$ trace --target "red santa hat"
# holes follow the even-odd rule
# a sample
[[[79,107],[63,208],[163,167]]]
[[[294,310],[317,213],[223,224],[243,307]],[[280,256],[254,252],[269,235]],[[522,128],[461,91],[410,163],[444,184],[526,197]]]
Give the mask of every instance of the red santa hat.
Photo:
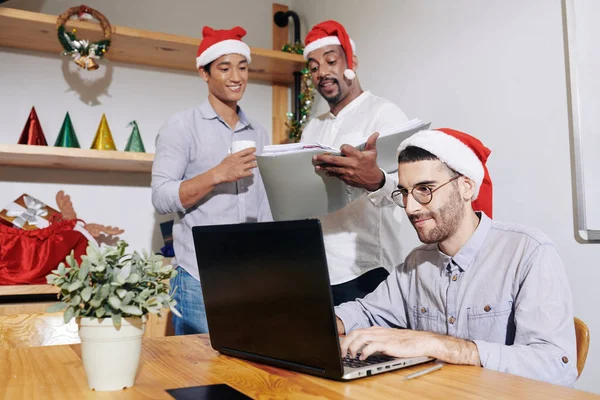
[[[348,68],[344,71],[344,75],[347,79],[351,80],[355,78],[355,72],[352,70],[353,66],[353,54],[356,50],[354,42],[349,37],[343,25],[336,21],[328,20],[315,25],[307,35],[305,39],[305,46],[303,54],[307,60],[310,53],[320,48],[331,45],[340,45],[344,51],[346,58]]]
[[[218,30],[205,26],[202,32],[203,38],[199,46],[196,61],[197,68],[204,66],[224,55],[231,54],[239,54],[245,57],[249,63],[251,62],[250,49],[241,39],[246,35],[246,30],[238,26],[228,30]]]
[[[398,148],[398,154],[407,147],[412,146],[421,148],[433,154],[441,161],[457,172],[472,179],[476,185],[472,206],[474,210],[483,212],[492,219],[492,183],[486,165],[487,160],[491,152],[479,139],[462,132],[447,128],[439,128],[441,129],[420,131],[403,141]]]

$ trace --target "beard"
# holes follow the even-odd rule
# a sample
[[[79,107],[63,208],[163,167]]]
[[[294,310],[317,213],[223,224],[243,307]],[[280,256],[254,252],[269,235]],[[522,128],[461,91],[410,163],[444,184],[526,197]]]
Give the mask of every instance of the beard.
[[[338,104],[341,100],[341,95],[342,97],[341,89],[338,80],[333,78],[332,78],[321,81],[317,87],[317,89],[320,95],[327,101],[329,105],[334,105]],[[333,86],[334,85],[337,85],[337,92],[334,94],[329,96],[323,93],[322,87],[321,85],[326,82],[331,82]]]
[[[421,242],[427,244],[442,242],[452,236],[457,230],[465,214],[464,206],[458,190],[454,190],[452,195],[448,202],[434,212],[426,212],[410,215],[409,218],[415,229]],[[415,225],[415,221],[430,218],[435,222],[435,226],[427,231],[420,231]]]

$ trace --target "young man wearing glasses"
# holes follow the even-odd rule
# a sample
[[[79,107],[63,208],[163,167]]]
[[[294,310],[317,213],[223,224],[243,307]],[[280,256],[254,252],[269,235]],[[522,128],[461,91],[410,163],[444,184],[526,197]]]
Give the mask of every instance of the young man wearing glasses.
[[[404,209],[424,245],[415,249],[377,289],[364,298],[336,307],[339,334],[347,334],[341,345],[343,354],[358,355],[363,359],[376,352],[398,357],[429,356],[449,363],[474,365],[562,385],[572,385],[577,378],[576,345],[571,294],[563,264],[553,243],[539,231],[518,225],[493,221],[483,212],[473,211],[473,200],[482,201],[481,209],[491,209],[491,197],[487,198],[484,165],[480,155],[490,153],[479,141],[461,132],[449,130],[421,131],[406,140],[399,147],[399,186],[392,195],[394,202]]]

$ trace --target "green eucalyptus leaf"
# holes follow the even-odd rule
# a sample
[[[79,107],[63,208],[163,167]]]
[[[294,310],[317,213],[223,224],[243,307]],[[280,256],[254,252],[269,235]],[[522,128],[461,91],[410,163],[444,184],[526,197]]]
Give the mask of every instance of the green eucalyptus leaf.
[[[67,255],[66,260],[67,264],[72,268],[77,268],[78,266],[78,265],[74,257],[74,252],[72,251],[71,250],[71,254]]]
[[[121,301],[120,300],[117,296],[113,295],[112,295],[108,298],[108,302],[112,308],[116,310],[120,309],[121,305]]]
[[[106,264],[102,263],[95,265],[94,270],[98,272],[102,272],[106,270]]]
[[[131,272],[131,263],[128,262],[120,271],[119,273],[119,277],[122,278],[123,283],[125,283]]]
[[[123,299],[127,293],[128,293],[126,289],[120,288],[116,290],[116,293],[119,298]]]
[[[67,308],[64,313],[64,321],[67,325],[70,322],[73,317],[75,312],[75,308],[70,306],[70,307]]]
[[[46,276],[47,284],[48,284],[52,285],[58,277],[57,276],[53,274],[50,274]]]
[[[105,309],[103,308],[96,308],[95,310],[95,314],[97,318],[100,318],[104,316],[105,314]]]
[[[49,313],[59,312],[63,310],[67,307],[68,304],[63,302],[59,302],[54,304],[49,307],[48,307],[46,311]]]
[[[81,281],[76,281],[72,283],[67,287],[68,292],[72,292],[78,289],[83,286],[83,285]]]
[[[58,267],[58,274],[62,276],[63,275],[65,274],[65,264],[61,262]]]
[[[109,284],[104,284],[101,289],[100,292],[100,298],[105,299],[108,297],[111,291],[111,285]]]
[[[72,297],[70,303],[68,303],[72,306],[78,306],[80,304],[81,300],[81,296],[76,294],[76,295]]]
[[[133,292],[128,292],[124,297],[121,302],[122,306],[130,304],[135,296],[135,293]]]
[[[101,299],[97,299],[95,298],[90,301],[90,305],[95,308],[97,308],[101,306],[103,300]]]
[[[82,262],[78,274],[78,279],[82,281],[83,281],[86,279],[89,272],[89,263]]]
[[[87,287],[81,292],[81,296],[84,302],[88,302],[90,299],[92,294],[93,288],[94,287]]]
[[[111,316],[114,326],[118,329],[120,329],[121,325],[121,314],[119,314],[113,313]]]
[[[122,307],[122,311],[127,314],[133,315],[137,316],[142,315],[142,311],[137,307],[135,306],[130,305]]]
[[[137,273],[133,273],[128,277],[127,282],[128,283],[134,284],[139,282],[140,280],[140,275]]]

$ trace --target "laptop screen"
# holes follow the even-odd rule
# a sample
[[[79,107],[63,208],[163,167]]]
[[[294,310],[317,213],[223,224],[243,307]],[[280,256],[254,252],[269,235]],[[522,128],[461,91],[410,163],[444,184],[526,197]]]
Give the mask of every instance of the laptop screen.
[[[308,220],[193,227],[193,233],[212,346],[221,352],[245,358],[257,357],[259,361],[296,369],[303,367],[311,369],[311,373],[321,375],[340,375],[342,370],[327,266],[320,223],[316,218]]]

